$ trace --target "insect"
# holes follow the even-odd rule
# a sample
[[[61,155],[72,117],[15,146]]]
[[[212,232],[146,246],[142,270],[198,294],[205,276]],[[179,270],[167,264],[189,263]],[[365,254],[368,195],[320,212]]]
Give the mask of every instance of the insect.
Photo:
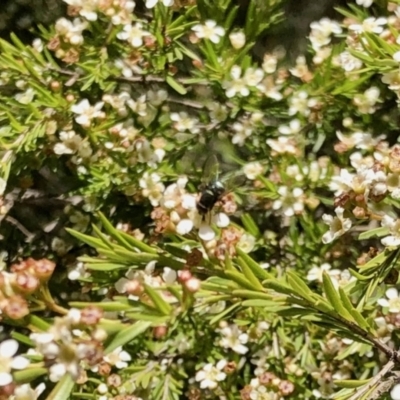
[[[207,214],[211,212],[217,202],[222,198],[226,191],[223,183],[218,179],[219,171],[219,166],[218,161],[215,155],[211,155],[207,160],[204,167],[202,191],[199,199],[197,205],[197,210],[204,220]]]

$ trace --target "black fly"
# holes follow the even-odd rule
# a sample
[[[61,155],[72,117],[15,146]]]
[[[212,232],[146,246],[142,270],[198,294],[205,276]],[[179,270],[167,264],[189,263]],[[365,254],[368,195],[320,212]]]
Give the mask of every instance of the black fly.
[[[203,173],[203,185],[200,197],[197,204],[197,210],[204,220],[206,215],[211,212],[215,205],[223,196],[225,192],[225,188],[222,182],[218,180],[218,161],[215,155],[211,155],[206,161]]]

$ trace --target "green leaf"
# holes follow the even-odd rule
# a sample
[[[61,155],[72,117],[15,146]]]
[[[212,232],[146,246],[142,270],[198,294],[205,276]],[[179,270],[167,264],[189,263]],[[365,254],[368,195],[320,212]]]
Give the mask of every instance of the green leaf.
[[[82,309],[90,306],[94,306],[108,312],[113,312],[131,310],[132,306],[127,303],[126,304],[115,301],[109,302],[70,302],[68,303],[70,307],[74,307],[80,309]]]
[[[364,329],[370,332],[371,328],[368,323],[362,315],[352,304],[350,300],[344,290],[340,287],[339,288],[339,294],[341,299],[344,306],[350,313],[354,319],[357,324],[363,329]]]
[[[90,264],[89,263],[85,264],[85,269],[96,271],[112,271],[121,269],[125,269],[129,268],[129,266],[125,264],[111,263],[100,263]]]
[[[75,385],[75,383],[70,375],[67,372],[56,385],[51,392],[46,398],[46,400],[69,400],[71,397],[71,393]]]
[[[261,234],[256,224],[250,214],[246,213],[245,213],[241,216],[241,220],[243,224],[243,225],[248,233],[249,233],[256,238],[258,238],[262,235]]]
[[[81,241],[96,249],[110,249],[110,245],[106,245],[101,239],[95,238],[91,236],[87,235],[75,230],[69,228],[65,228],[68,233],[76,238]]]
[[[359,270],[362,274],[364,271],[373,270],[375,269],[384,263],[389,257],[392,253],[390,250],[385,250],[380,253],[375,257],[369,261],[365,264],[359,267]]]
[[[366,384],[371,380],[369,379],[365,379],[367,380],[335,380],[334,383],[337,386],[341,388],[356,388],[362,386]]]
[[[389,228],[385,227],[381,227],[373,229],[372,229],[362,233],[358,236],[359,241],[360,240],[364,240],[369,239],[373,237],[381,237],[387,235],[389,232]]]
[[[340,316],[349,321],[354,322],[354,319],[348,310],[344,306],[338,293],[334,287],[329,275],[329,274],[324,271],[323,276],[323,285],[325,293],[330,303],[333,307],[339,314]]]
[[[311,303],[313,303],[312,293],[308,287],[301,278],[296,275],[293,271],[289,271],[287,274],[287,279],[289,284],[291,285],[294,290],[296,295],[302,297]]]
[[[230,314],[236,309],[239,307],[240,307],[240,303],[235,303],[223,311],[212,318],[209,323],[211,324],[209,325],[213,325]]]
[[[152,301],[154,305],[161,314],[166,316],[171,315],[172,311],[172,308],[170,304],[166,302],[158,292],[154,289],[148,285],[144,286],[146,292]]]
[[[117,348],[125,345],[144,332],[150,327],[152,323],[147,321],[138,321],[134,324],[124,329],[115,335],[115,336],[112,340],[107,346],[104,351],[105,355],[110,353]]]
[[[239,248],[236,249],[238,255],[239,255],[238,261],[241,267],[245,265],[249,268],[256,277],[263,280],[273,278],[273,276],[262,268],[257,262]]]
[[[28,383],[36,379],[41,376],[48,374],[48,372],[47,368],[37,368],[27,367],[26,369],[22,370],[14,371],[13,374],[14,379],[18,384],[27,383]]]
[[[169,86],[177,92],[182,95],[183,95],[187,94],[187,90],[171,76],[169,75],[166,76],[166,81]]]
[[[239,264],[244,275],[254,287],[257,291],[263,291],[264,289],[262,285],[259,280],[245,261],[242,257],[237,258],[238,264]],[[258,266],[258,270],[262,270],[262,268]]]
[[[40,331],[48,331],[51,326],[51,325],[36,315],[30,314],[29,317],[29,325],[31,325]]]
[[[232,270],[228,270],[224,272],[226,276],[231,279],[239,285],[244,288],[251,290],[259,290],[258,285],[254,286],[247,278],[245,275],[239,272]]]

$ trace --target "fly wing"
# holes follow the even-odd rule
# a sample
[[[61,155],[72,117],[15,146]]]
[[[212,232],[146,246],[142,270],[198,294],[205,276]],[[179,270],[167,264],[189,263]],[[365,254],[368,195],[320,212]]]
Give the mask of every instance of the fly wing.
[[[211,182],[217,181],[219,178],[219,165],[218,160],[215,154],[211,154],[207,159],[204,165],[203,169],[202,180],[202,184],[206,186],[207,185]]]

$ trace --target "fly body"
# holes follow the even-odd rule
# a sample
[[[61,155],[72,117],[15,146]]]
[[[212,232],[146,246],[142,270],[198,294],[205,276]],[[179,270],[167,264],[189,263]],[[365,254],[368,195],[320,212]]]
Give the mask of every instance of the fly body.
[[[225,187],[221,182],[216,180],[206,185],[201,193],[200,198],[197,204],[197,210],[203,217],[212,210],[215,205],[221,198],[225,192]]]

